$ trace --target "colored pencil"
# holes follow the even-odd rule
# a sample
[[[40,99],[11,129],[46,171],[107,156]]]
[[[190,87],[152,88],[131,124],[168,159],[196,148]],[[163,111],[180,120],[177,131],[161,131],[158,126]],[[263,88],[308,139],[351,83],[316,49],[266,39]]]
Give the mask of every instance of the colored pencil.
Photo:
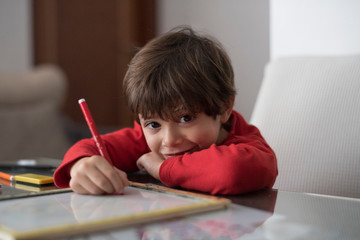
[[[11,182],[16,181],[14,182],[19,182],[38,185],[48,184],[52,184],[53,182],[53,177],[49,176],[42,175],[36,174],[31,174],[31,173],[15,175],[14,176],[3,172],[0,172],[0,178],[7,180]]]
[[[5,179],[9,181],[13,181],[14,177],[14,176],[11,175],[3,172],[0,172],[0,178]]]

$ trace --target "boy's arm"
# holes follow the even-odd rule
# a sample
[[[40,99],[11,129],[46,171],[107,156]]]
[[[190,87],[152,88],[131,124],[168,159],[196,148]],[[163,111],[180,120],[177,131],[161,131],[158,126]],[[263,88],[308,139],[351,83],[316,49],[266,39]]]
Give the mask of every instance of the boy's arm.
[[[197,152],[184,154],[183,156],[176,157],[165,160],[160,167],[160,180],[165,184],[171,187],[179,186],[190,190],[194,190],[216,194],[238,194],[258,190],[267,187],[272,187],[278,174],[276,157],[273,151],[263,138],[257,128],[246,123],[243,117],[239,116],[233,121],[237,127],[231,131],[228,137],[223,144],[219,146],[213,145],[208,149]]]
[[[250,145],[244,144],[233,145],[227,146],[212,146],[208,149],[202,151],[165,160],[162,164],[160,170],[160,180],[165,184],[171,187],[179,186],[191,190],[195,190],[204,192],[208,192],[212,194],[238,194],[258,190],[267,187],[271,187],[275,181],[277,174],[276,160],[275,156],[271,151],[267,152]]]
[[[130,172],[137,171],[136,160],[143,154],[149,151],[140,125],[135,122],[134,128],[125,128],[115,132],[103,135],[102,136],[103,141],[112,161],[112,165],[126,172]],[[63,188],[69,187],[70,177],[70,170],[73,165],[78,159],[95,155],[100,155],[93,139],[83,139],[72,146],[65,155],[63,161],[54,174],[54,181],[57,186]]]

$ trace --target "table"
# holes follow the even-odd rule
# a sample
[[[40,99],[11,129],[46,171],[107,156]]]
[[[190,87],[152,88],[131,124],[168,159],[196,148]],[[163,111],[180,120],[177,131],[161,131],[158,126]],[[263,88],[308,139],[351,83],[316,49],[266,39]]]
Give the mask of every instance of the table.
[[[347,198],[276,190],[277,189],[265,189],[260,191],[234,196],[227,196],[233,203],[229,209],[222,211],[218,211],[173,219],[127,228],[119,229],[88,235],[78,236],[67,239],[152,239],[250,239],[359,239],[360,233],[360,199]],[[140,182],[149,182],[162,185],[159,181],[146,174],[129,174],[129,180]],[[24,190],[11,188],[4,185],[0,196]]]
[[[228,239],[327,239],[360,239],[360,199],[305,193],[284,191],[273,189],[265,189],[260,191],[234,196],[225,196],[232,201],[233,205],[231,209],[226,212],[217,212],[170,221],[165,221],[127,230],[109,232],[98,235],[94,235],[92,239],[102,236],[110,236],[116,239],[123,237],[127,239],[186,239]],[[157,182],[146,175],[129,176],[131,180],[142,182]]]

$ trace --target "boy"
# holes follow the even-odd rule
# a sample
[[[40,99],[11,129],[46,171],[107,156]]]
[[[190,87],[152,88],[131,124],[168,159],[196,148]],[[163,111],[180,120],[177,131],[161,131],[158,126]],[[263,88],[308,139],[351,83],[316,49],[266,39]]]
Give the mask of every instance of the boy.
[[[199,35],[189,28],[185,27],[165,34],[147,43],[132,59],[124,80],[124,90],[130,108],[137,117],[134,128],[127,128],[101,136],[111,158],[112,164],[100,156],[92,139],[85,139],[78,142],[67,152],[61,165],[54,174],[55,183],[59,187],[71,187],[76,193],[87,194],[122,193],[128,182],[125,172],[145,171],[169,187],[178,187],[215,194],[238,194],[273,186],[277,173],[277,161],[274,153],[263,138],[257,128],[248,124],[240,114],[233,110],[235,91],[233,70],[228,56],[218,42],[208,37]]]

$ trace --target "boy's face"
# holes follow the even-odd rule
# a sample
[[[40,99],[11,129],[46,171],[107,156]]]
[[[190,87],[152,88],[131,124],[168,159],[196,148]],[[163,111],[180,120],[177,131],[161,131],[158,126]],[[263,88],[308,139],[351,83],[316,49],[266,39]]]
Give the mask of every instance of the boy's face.
[[[225,112],[224,114],[215,116],[216,118],[209,116],[204,113],[200,113],[195,115],[184,113],[180,114],[176,117],[176,121],[172,120],[164,120],[158,117],[147,119],[142,118],[141,114],[139,114],[140,122],[148,145],[151,151],[158,154],[165,159],[183,154],[188,152],[190,153],[209,148],[213,144],[221,143],[225,138],[227,134],[225,130],[221,128],[221,125],[227,121],[231,112]]]

